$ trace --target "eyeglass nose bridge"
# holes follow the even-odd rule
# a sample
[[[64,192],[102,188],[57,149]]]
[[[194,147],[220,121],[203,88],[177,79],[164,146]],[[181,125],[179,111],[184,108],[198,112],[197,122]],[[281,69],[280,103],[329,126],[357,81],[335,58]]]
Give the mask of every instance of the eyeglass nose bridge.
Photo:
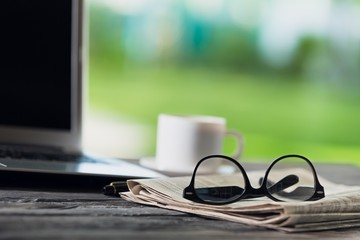
[[[243,195],[242,194],[241,199],[256,198],[265,196],[269,195],[267,193],[266,184],[262,184],[260,187],[256,188],[252,187],[253,186],[249,183],[246,187],[246,188]]]

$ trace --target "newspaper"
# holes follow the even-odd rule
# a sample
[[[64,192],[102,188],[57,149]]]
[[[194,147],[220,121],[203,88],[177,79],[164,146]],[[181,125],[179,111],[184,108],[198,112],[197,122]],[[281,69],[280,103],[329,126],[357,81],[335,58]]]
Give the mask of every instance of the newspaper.
[[[142,204],[150,205],[203,216],[274,229],[289,232],[295,232],[318,231],[343,228],[360,227],[360,186],[349,186],[336,184],[319,177],[320,183],[324,186],[326,197],[317,201],[297,202],[277,202],[265,197],[253,199],[244,199],[231,204],[221,205],[212,205],[196,203],[185,199],[182,196],[184,188],[189,185],[191,177],[172,177],[174,178],[128,180],[129,192],[121,193],[121,197],[126,200]],[[262,172],[250,172],[248,175],[252,183],[261,176]],[[216,181],[216,177],[213,176],[203,180],[210,181]]]

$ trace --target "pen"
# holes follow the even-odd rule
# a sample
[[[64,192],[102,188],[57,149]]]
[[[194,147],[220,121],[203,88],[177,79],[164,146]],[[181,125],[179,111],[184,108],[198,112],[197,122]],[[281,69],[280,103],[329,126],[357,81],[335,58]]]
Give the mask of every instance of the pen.
[[[119,196],[119,193],[122,192],[128,191],[128,189],[126,181],[118,181],[116,182],[111,182],[110,184],[103,187],[103,191],[104,195],[117,196]]]

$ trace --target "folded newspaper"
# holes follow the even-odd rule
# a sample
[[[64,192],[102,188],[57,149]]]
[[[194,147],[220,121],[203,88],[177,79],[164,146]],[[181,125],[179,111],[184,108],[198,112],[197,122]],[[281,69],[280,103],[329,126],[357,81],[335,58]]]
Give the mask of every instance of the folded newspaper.
[[[318,201],[304,202],[276,202],[265,197],[261,198],[241,200],[237,202],[230,204],[218,206],[197,203],[187,200],[182,197],[183,189],[190,183],[190,177],[176,177],[172,178],[128,180],[129,192],[121,193],[121,197],[126,200],[142,204],[150,205],[173,210],[219,219],[231,221],[289,232],[295,232],[318,231],[342,228],[360,227],[360,186],[349,186],[332,183],[320,177],[319,179],[325,190],[326,197]],[[265,173],[256,171],[248,173],[251,183],[255,182]],[[213,177],[207,181],[214,181]]]

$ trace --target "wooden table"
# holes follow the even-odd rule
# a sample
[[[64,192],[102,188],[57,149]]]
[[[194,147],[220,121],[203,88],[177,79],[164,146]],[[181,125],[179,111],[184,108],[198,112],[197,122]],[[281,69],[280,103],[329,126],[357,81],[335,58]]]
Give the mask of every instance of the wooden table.
[[[230,222],[199,217],[194,215],[131,203],[118,198],[105,196],[100,192],[70,192],[66,190],[53,192],[49,191],[30,189],[22,190],[2,187],[0,191],[0,239],[63,239],[67,238],[76,239],[194,239],[223,239],[319,239],[323,238],[330,239],[360,239],[360,228],[333,231],[293,234],[286,233]],[[360,183],[360,169],[352,166],[317,165],[316,167],[320,175],[339,183],[354,185]],[[244,166],[248,169],[265,169],[264,165],[252,165]]]

